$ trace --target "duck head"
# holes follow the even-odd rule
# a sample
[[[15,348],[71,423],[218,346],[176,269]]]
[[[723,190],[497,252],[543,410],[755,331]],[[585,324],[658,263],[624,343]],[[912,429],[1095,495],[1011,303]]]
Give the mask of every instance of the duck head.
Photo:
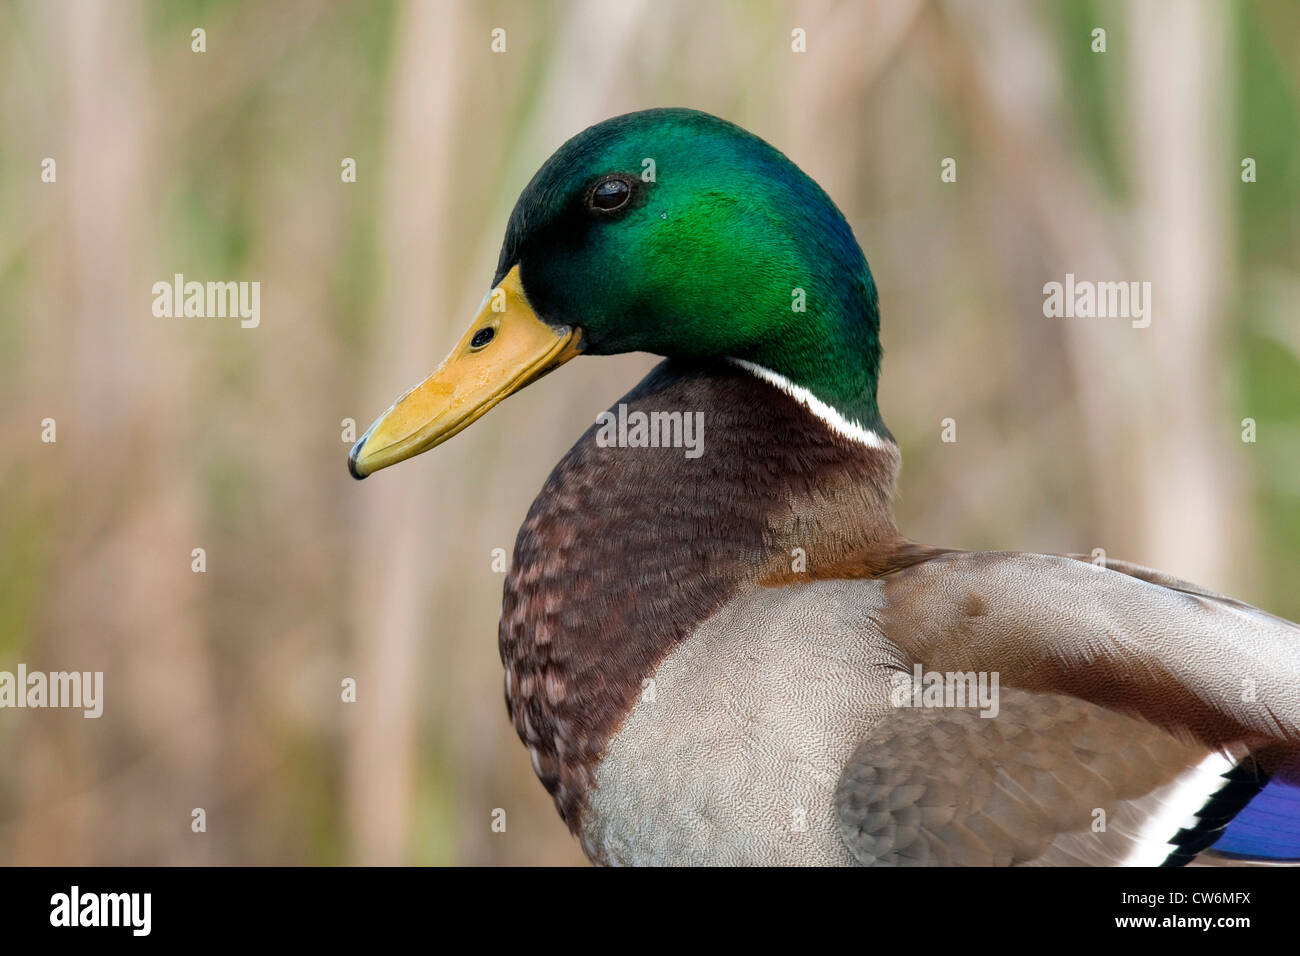
[[[692,110],[656,109],[619,116],[591,127],[568,141],[542,166],[522,193],[510,217],[491,290],[468,328],[441,366],[382,415],[350,451],[349,468],[358,479],[436,446],[466,428],[500,401],[580,354],[599,355],[643,350],[672,358],[739,360],[820,402],[852,426],[883,432],[875,403],[880,357],[877,298],[870,270],[848,223],[820,187],[771,145],[729,122]]]

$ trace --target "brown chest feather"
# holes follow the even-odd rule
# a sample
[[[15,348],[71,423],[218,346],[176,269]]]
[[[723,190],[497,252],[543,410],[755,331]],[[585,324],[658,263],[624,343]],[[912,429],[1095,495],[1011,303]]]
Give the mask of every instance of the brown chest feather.
[[[874,449],[837,435],[793,399],[730,364],[667,361],[622,400],[628,411],[703,413],[703,454],[690,459],[681,448],[600,447],[594,425],[553,470],[521,527],[505,589],[499,636],[509,712],[541,778],[570,828],[575,830],[594,767],[655,667],[683,639],[741,589],[789,574],[801,551],[810,573],[866,558],[884,564],[906,547],[893,526],[890,501],[899,459],[896,448]]]

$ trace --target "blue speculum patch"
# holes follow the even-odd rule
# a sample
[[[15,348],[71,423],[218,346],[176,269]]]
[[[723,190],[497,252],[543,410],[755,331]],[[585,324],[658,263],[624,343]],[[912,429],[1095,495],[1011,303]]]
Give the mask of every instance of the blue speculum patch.
[[[1273,780],[1231,822],[1213,848],[1219,852],[1244,856],[1263,857],[1280,860],[1300,860],[1300,787]]]

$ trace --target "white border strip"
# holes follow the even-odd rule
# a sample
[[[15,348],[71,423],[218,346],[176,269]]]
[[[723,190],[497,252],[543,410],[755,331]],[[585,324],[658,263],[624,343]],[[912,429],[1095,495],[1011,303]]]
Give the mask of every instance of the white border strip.
[[[1228,781],[1221,776],[1235,767],[1235,762],[1218,751],[1211,753],[1198,764],[1176,778],[1162,795],[1162,805],[1143,822],[1135,839],[1133,848],[1121,864],[1125,866],[1159,866],[1177,847],[1169,842],[1181,828],[1192,828],[1196,822],[1196,814],[1205,807],[1209,797],[1227,785]]]
[[[802,405],[839,435],[872,448],[885,449],[891,444],[874,431],[846,418],[835,409],[819,399],[807,389],[792,382],[783,376],[764,367],[742,359],[730,358],[733,363],[772,385]]]

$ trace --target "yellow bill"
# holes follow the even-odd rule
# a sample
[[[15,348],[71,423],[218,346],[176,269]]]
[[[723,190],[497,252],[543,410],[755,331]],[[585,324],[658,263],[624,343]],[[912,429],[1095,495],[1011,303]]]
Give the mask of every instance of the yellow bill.
[[[489,295],[471,325],[441,365],[427,379],[397,400],[367,431],[351,449],[348,468],[357,479],[428,450],[463,430],[508,396],[581,353],[581,330],[567,327],[556,328],[540,320],[527,301],[516,264]]]

